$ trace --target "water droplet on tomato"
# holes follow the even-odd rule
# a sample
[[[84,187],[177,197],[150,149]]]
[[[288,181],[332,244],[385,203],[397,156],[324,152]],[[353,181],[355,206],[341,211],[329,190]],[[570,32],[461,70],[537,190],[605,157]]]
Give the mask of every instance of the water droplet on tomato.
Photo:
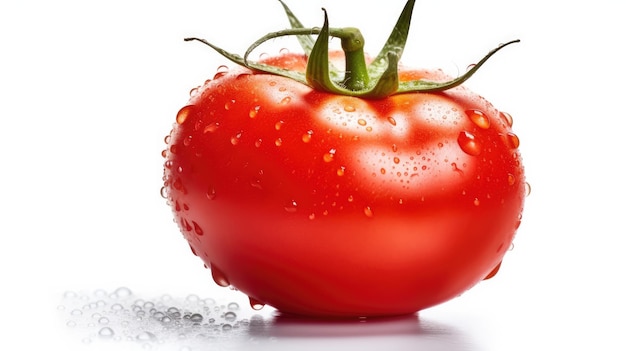
[[[357,123],[361,126],[365,126],[367,125],[367,121],[363,119],[358,119]]]
[[[356,110],[356,108],[352,105],[345,105],[344,107],[344,111],[347,112],[355,112]]]
[[[192,222],[193,228],[195,233],[199,236],[202,236],[204,234],[202,229],[197,222],[193,221]]]
[[[386,169],[385,168],[381,168],[380,171],[380,173],[384,175],[386,173]]]
[[[372,218],[374,214],[373,215],[373,211],[369,206],[365,206],[363,211],[366,216],[370,218]]]
[[[398,150],[398,148],[396,144],[393,144],[392,146],[392,150],[393,152],[397,152]]]
[[[286,97],[284,97],[280,102],[281,105],[286,105],[290,103],[292,98],[288,96]]]
[[[511,132],[505,133],[507,134],[502,135],[503,140],[507,146],[511,148],[512,149],[516,149],[520,146],[520,141],[517,135]]]
[[[228,110],[227,111],[231,109],[235,103],[235,100],[228,100],[230,101],[226,101],[226,103],[224,105],[224,110]]]
[[[527,182],[525,182],[525,196],[529,196],[531,193],[531,185]]]
[[[279,131],[282,127],[284,123],[285,122],[281,120],[281,121],[276,122],[275,125],[275,130]]]
[[[251,118],[255,118],[257,115],[261,107],[260,106],[256,106],[252,108],[251,108],[249,112],[249,117]]]
[[[479,206],[480,204],[480,200],[478,198],[474,198],[473,203],[475,206]]]
[[[210,266],[212,277],[215,283],[219,286],[223,287],[227,287],[231,284],[227,278],[223,272],[213,264],[210,265]]]
[[[191,135],[187,136],[183,141],[183,145],[185,146],[189,146],[190,145],[192,140],[192,136]]]
[[[169,135],[165,136],[164,141],[165,144],[169,144],[169,143],[171,140],[171,134],[167,134]]]
[[[233,322],[235,321],[237,317],[236,313],[229,311],[224,314],[224,319],[228,322]]]
[[[281,146],[283,142],[281,138],[277,138],[275,141],[275,145],[278,147],[280,147]]]
[[[342,176],[345,174],[345,168],[344,166],[340,166],[342,167],[338,168],[336,174],[341,177]]]
[[[354,199],[353,195],[349,195],[347,199],[348,202],[353,202],[354,200]]]
[[[238,133],[230,139],[231,143],[233,146],[238,145],[241,139],[243,132],[241,131]]]
[[[161,187],[160,192],[161,197],[165,199],[168,199],[169,195],[169,191],[167,187],[166,186],[162,186],[164,187]]]
[[[397,122],[396,121],[393,117],[388,117],[387,119],[390,124],[394,126],[396,126]]]
[[[194,96],[198,95],[200,88],[201,87],[195,87],[190,90],[189,95],[190,97],[194,97]]]
[[[394,156],[393,161],[395,164],[399,164],[400,162],[400,158],[396,157],[395,158]]]
[[[258,300],[251,297],[249,297],[249,299],[250,305],[253,310],[260,310],[266,305],[262,302],[258,301]]]
[[[314,220],[316,216],[315,217],[315,213],[312,213],[308,216],[310,220]]]
[[[114,330],[112,328],[108,327],[102,327],[98,332],[98,336],[104,338],[112,338],[115,334]]]
[[[323,157],[324,162],[326,162],[328,163],[333,161],[336,151],[335,149],[332,149],[328,151],[330,152],[325,153]]]
[[[216,191],[213,187],[209,187],[208,191],[207,191],[206,195],[209,200],[214,200],[216,197]]]
[[[302,135],[302,141],[305,143],[309,143],[312,139],[313,132],[314,131],[310,130],[308,131]]]
[[[513,123],[513,119],[511,115],[509,113],[500,111],[502,112],[499,112],[499,115],[504,121],[508,127],[512,127]]]
[[[176,119],[177,124],[182,125],[188,118],[193,111],[195,107],[192,105],[188,105],[179,110],[177,114]]]
[[[474,135],[466,131],[462,131],[459,135],[457,140],[459,145],[463,151],[469,155],[474,156],[478,156],[481,152],[481,146],[476,139]]]
[[[216,131],[219,127],[219,123],[217,122],[213,122],[205,127],[203,131],[205,133],[211,133]]]
[[[258,148],[262,145],[262,139],[257,139],[255,142],[255,147]]]
[[[297,207],[298,205],[296,201],[294,200],[290,200],[284,207],[285,211],[289,213],[293,213],[297,212]]]
[[[217,73],[214,75],[213,80],[218,79],[222,77],[226,74],[228,73],[229,69],[227,66],[223,65],[222,65],[217,68]]]
[[[475,125],[482,129],[488,129],[490,126],[490,121],[488,117],[482,111],[478,110],[468,110],[464,112],[466,113],[466,114]]]
[[[511,174],[508,174],[507,179],[509,185],[514,185],[516,181],[515,176]]]

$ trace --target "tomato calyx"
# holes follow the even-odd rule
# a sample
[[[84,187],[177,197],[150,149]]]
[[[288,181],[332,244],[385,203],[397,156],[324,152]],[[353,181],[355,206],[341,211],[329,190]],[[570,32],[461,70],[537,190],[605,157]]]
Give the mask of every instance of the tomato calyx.
[[[314,89],[338,95],[352,96],[367,99],[381,99],[395,94],[425,92],[441,92],[461,85],[476,73],[481,66],[497,52],[503,48],[520,40],[513,40],[500,45],[492,50],[463,74],[447,82],[437,82],[422,80],[400,81],[398,75],[398,65],[407,41],[415,0],[408,0],[389,37],[378,55],[368,65],[364,49],[365,40],[358,28],[330,28],[326,10],[322,9],[324,13],[324,23],[322,27],[306,28],[282,0],[280,0],[292,28],[267,34],[256,41],[248,48],[243,57],[229,52],[203,39],[192,37],[183,39],[187,41],[200,41],[231,61],[254,71],[281,76],[297,81]],[[258,47],[267,41],[284,36],[296,36],[308,59],[306,72],[293,71],[249,60],[249,55]],[[345,71],[341,72],[329,62],[329,37],[339,38],[345,55]],[[317,40],[312,39],[312,35],[317,35]]]

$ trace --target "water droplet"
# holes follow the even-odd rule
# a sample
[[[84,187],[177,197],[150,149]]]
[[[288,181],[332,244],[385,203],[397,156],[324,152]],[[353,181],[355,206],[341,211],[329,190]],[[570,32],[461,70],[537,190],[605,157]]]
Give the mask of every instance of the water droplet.
[[[529,196],[531,193],[531,185],[527,182],[525,182],[525,196]]]
[[[183,145],[185,146],[189,146],[190,145],[192,140],[192,136],[191,135],[187,136],[183,141]]]
[[[466,131],[462,131],[459,135],[457,140],[459,145],[463,151],[469,155],[474,156],[478,156],[481,152],[481,146],[476,140],[474,135]]]
[[[230,141],[233,146],[238,145],[241,139],[243,133],[244,132],[240,131],[235,136],[231,137]]]
[[[264,303],[255,299],[251,297],[249,297],[249,300],[251,308],[258,311],[259,310],[261,310],[265,305]]]
[[[356,110],[356,108],[352,105],[345,105],[344,107],[344,111],[347,112],[355,112]]]
[[[239,304],[235,302],[232,302],[228,304],[227,307],[230,310],[238,310],[240,308]]]
[[[98,323],[104,325],[108,324],[110,322],[108,318],[106,317],[101,317],[98,319]]]
[[[157,339],[156,335],[152,333],[147,331],[144,331],[136,335],[136,340],[141,341],[153,341]]]
[[[204,128],[203,133],[211,133],[216,131],[219,127],[219,123],[218,122],[214,122],[212,123],[211,123]]]
[[[366,129],[367,132],[372,132],[373,128],[371,126],[367,126]]]
[[[223,272],[213,264],[210,265],[210,266],[212,277],[215,283],[219,286],[223,287],[227,287],[231,284],[227,278]]]
[[[176,122],[180,125],[182,125],[188,118],[193,111],[195,107],[192,105],[188,105],[179,110],[176,117]]]
[[[325,153],[323,157],[324,162],[328,163],[333,161],[336,151],[335,149],[332,149],[328,151],[330,152]]]
[[[309,216],[310,221],[311,220],[314,220],[316,217],[315,213],[311,213]]]
[[[499,112],[499,116],[503,119],[508,127],[512,127],[513,123],[513,119],[511,115],[509,113],[500,111],[502,112]]]
[[[236,101],[234,99],[232,100],[227,101],[224,105],[224,109],[226,110],[230,110],[232,108]]]
[[[280,101],[281,106],[282,105],[286,105],[290,103],[292,98],[288,96],[284,98]]]
[[[516,181],[515,176],[511,174],[508,174],[507,179],[509,185],[514,185]]]
[[[277,138],[275,141],[275,146],[279,147],[281,146],[283,142],[282,138]]]
[[[480,204],[480,200],[478,198],[474,198],[473,203],[475,206],[479,206]]]
[[[224,314],[224,319],[229,322],[233,322],[235,321],[237,317],[236,313],[229,311]]]
[[[281,120],[281,121],[276,122],[275,125],[275,130],[279,131],[282,127],[284,123],[285,122]]]
[[[216,196],[216,192],[215,188],[211,187],[207,190],[207,191],[206,195],[209,200],[214,200]]]
[[[398,150],[398,148],[396,144],[392,144],[392,150],[393,152],[397,152]]]
[[[390,124],[394,126],[396,126],[397,122],[396,121],[393,117],[388,117],[387,119]]]
[[[165,199],[168,199],[169,195],[169,191],[167,187],[163,186],[160,190],[160,196]]]
[[[488,129],[490,126],[490,121],[487,115],[485,115],[482,111],[478,110],[467,110],[465,112],[473,123],[479,127],[483,129]]]
[[[164,142],[165,144],[169,144],[169,143],[171,140],[171,134],[168,134],[168,135],[164,137]]]
[[[249,112],[249,117],[253,119],[254,118],[256,118],[261,107],[260,106],[256,106],[252,108],[251,108]]]
[[[395,164],[399,164],[400,163],[400,159],[398,157],[394,157],[393,160],[393,161]]]
[[[115,334],[114,330],[112,328],[108,327],[104,327],[99,330],[98,335],[103,338],[112,338]]]
[[[367,121],[363,119],[358,119],[357,123],[361,126],[365,126],[367,125]]]
[[[367,206],[365,207],[364,208],[364,213],[367,217],[371,218],[373,217],[373,213],[372,209],[368,206]]]
[[[258,148],[262,145],[262,139],[257,139],[255,142],[255,147]]]
[[[198,236],[202,236],[203,235],[203,231],[199,224],[194,221],[192,221],[192,224],[195,232]]]
[[[512,149],[516,149],[520,146],[520,141],[517,135],[511,132],[508,132],[502,136],[504,141],[506,145]]]
[[[286,211],[289,213],[295,213],[297,210],[298,203],[294,200],[290,200],[284,207],[285,211]]]
[[[314,131],[310,130],[308,131],[302,135],[302,141],[305,143],[309,143],[312,139],[313,132]]]
[[[204,318],[201,314],[197,313],[193,313],[189,318],[190,321],[193,322],[198,323],[202,322]]]
[[[222,331],[223,331],[227,332],[232,330],[233,328],[234,327],[230,324],[227,323],[222,325]]]
[[[338,168],[336,174],[341,177],[342,176],[345,174],[345,168],[344,166],[340,166],[342,167]]]
[[[218,79],[222,77],[228,73],[229,69],[227,66],[223,65],[222,65],[217,68],[217,73],[214,75],[213,80]]]

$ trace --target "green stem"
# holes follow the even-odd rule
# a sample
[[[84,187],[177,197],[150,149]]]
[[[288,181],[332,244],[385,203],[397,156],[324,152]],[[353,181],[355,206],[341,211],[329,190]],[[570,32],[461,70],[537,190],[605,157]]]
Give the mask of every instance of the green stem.
[[[364,39],[360,31],[355,28],[343,28],[336,36],[342,39],[341,40],[342,48],[345,54],[345,65],[346,69],[343,84],[346,89],[353,91],[361,91],[366,89],[370,83],[370,79],[365,58],[364,45]]]

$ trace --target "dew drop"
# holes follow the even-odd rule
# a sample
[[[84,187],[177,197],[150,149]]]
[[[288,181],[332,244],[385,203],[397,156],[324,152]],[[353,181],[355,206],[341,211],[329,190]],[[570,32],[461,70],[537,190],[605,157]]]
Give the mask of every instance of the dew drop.
[[[165,199],[168,199],[169,195],[169,191],[167,187],[163,186],[160,190],[160,196]]]
[[[474,156],[478,156],[481,152],[481,146],[476,140],[474,135],[466,131],[462,131],[459,135],[457,140],[459,145],[463,151],[469,155]]]
[[[243,133],[241,130],[240,132],[233,136],[232,136],[230,140],[232,145],[234,146],[239,144],[240,141]]]
[[[112,328],[108,327],[104,327],[99,330],[98,335],[103,338],[112,338],[115,334],[114,330]]]
[[[519,137],[515,134],[511,132],[507,132],[503,137],[505,143],[512,149],[516,149],[519,147],[520,143]]]
[[[505,112],[499,112],[499,115],[504,121],[508,127],[512,127],[513,123],[513,119],[511,115],[509,113]]]
[[[336,151],[335,149],[332,149],[328,151],[330,152],[325,153],[323,157],[324,162],[328,163],[333,161]]]
[[[208,125],[204,128],[203,133],[211,133],[216,131],[219,127],[219,123],[218,122],[214,122]]]
[[[202,236],[204,234],[202,229],[199,225],[199,224],[194,221],[192,221],[192,226],[193,224],[194,232],[197,234],[195,235]]]
[[[222,65],[217,68],[217,73],[214,75],[213,80],[218,79],[222,77],[227,74],[229,70],[227,66],[223,65]]]
[[[223,287],[227,287],[231,284],[227,278],[223,272],[213,264],[210,265],[210,266],[212,277],[215,283],[219,286]]]
[[[207,190],[207,191],[206,195],[209,200],[214,200],[216,196],[216,192],[215,188],[211,187]]]
[[[290,200],[284,207],[285,211],[289,213],[295,213],[297,210],[298,203],[294,200]]]
[[[251,108],[249,112],[249,117],[253,119],[254,118],[257,116],[259,111],[261,107],[260,106],[256,106],[252,108]]]
[[[338,171],[336,172],[337,176],[344,176],[345,172],[345,168],[346,167],[342,166],[336,170]]]
[[[287,96],[288,97],[284,97],[280,102],[281,105],[286,105],[290,103],[292,99],[291,97]]]
[[[372,209],[368,206],[366,206],[363,211],[366,216],[370,218],[374,217],[373,216],[373,212]]]
[[[277,138],[275,141],[275,146],[280,147],[282,145],[283,141],[281,138]]]
[[[194,108],[194,106],[192,105],[188,105],[179,110],[177,114],[176,119],[177,124],[182,125],[188,118],[192,112]]]
[[[231,100],[227,101],[224,105],[224,109],[226,110],[230,110],[232,108],[236,101],[234,100]]]
[[[284,123],[285,122],[281,120],[281,121],[276,122],[275,125],[275,130],[279,131],[282,127]]]
[[[396,144],[393,144],[392,146],[392,150],[393,152],[397,152],[398,150],[398,148]]]
[[[239,304],[235,302],[232,302],[228,304],[227,307],[230,310],[238,310],[240,308]]]
[[[316,217],[315,213],[311,213],[309,216],[310,221],[311,220],[314,220]]]
[[[153,341],[157,339],[156,335],[152,333],[147,331],[144,331],[136,335],[136,340],[141,341]]]
[[[478,110],[467,110],[465,112],[472,122],[476,125],[482,129],[488,129],[490,126],[490,121],[488,117],[482,111]]]
[[[224,314],[224,319],[228,322],[233,322],[235,321],[237,317],[236,313],[229,311]]]
[[[512,186],[513,185],[515,184],[516,180],[514,175],[510,174],[508,174],[507,178],[508,184]]]
[[[400,159],[398,157],[394,157],[393,160],[393,161],[395,164],[399,164],[400,163]]]
[[[344,107],[344,111],[347,112],[355,112],[356,110],[356,108],[352,105],[345,105]]]
[[[308,131],[302,135],[302,141],[305,143],[309,143],[312,139],[313,132],[314,131],[310,130]]]
[[[265,305],[265,304],[251,297],[249,297],[249,300],[251,308],[258,311],[259,310],[261,310]]]
[[[393,117],[388,117],[387,119],[389,123],[393,126],[396,126],[397,122],[396,121]]]
[[[255,146],[256,148],[260,148],[260,147],[262,144],[262,139],[257,139],[255,142]]]
[[[365,126],[367,125],[367,121],[363,119],[358,119],[357,123],[361,126]]]
[[[478,198],[474,198],[473,203],[475,206],[479,206],[480,204],[480,200]]]
[[[203,321],[204,317],[201,314],[197,313],[193,313],[189,318],[190,321],[195,323],[199,323]]]
[[[525,182],[525,196],[529,196],[531,193],[531,185],[527,182]]]
[[[106,317],[101,317],[98,319],[98,323],[104,325],[108,324],[110,322],[108,318]]]
[[[192,136],[191,135],[187,136],[183,141],[183,145],[185,146],[189,146],[190,145],[192,140]]]

